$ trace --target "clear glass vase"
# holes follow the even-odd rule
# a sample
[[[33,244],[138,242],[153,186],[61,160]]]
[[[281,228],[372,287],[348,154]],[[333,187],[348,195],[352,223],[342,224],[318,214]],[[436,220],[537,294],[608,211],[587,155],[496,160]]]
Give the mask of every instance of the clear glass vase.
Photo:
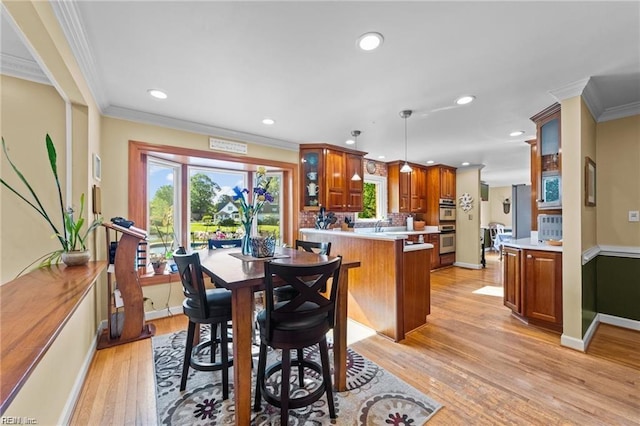
[[[252,229],[253,220],[243,223],[244,230],[244,234],[242,238],[242,255],[251,255],[252,253],[251,243]]]

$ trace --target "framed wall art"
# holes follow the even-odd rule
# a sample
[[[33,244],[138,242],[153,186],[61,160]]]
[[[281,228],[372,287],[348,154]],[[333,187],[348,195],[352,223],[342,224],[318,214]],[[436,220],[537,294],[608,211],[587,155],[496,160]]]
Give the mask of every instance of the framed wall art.
[[[594,161],[589,157],[585,157],[585,206],[596,206],[596,165]]]
[[[93,176],[95,180],[100,181],[101,181],[101,161],[100,157],[96,154],[93,154]]]

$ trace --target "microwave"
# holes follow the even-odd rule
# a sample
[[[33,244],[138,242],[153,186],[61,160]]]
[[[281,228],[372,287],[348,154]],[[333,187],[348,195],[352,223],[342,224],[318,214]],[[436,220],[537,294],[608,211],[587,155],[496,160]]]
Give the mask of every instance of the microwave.
[[[551,209],[556,209],[561,208],[562,182],[560,173],[556,170],[551,172],[543,172],[541,177],[538,205],[538,210]]]

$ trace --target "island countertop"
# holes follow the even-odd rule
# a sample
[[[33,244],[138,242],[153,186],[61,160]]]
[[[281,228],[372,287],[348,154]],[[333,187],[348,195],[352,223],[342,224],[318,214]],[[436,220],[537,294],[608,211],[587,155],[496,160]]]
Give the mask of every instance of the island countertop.
[[[562,246],[555,246],[547,244],[543,242],[539,242],[538,244],[532,243],[531,238],[523,238],[519,239],[503,240],[502,245],[506,246],[520,249],[535,250],[543,251],[562,252]]]
[[[328,235],[338,235],[353,238],[380,240],[405,240],[404,252],[417,250],[430,249],[434,247],[431,243],[417,243],[408,240],[409,235],[416,235],[434,233],[439,233],[439,231],[428,230],[420,231],[408,231],[400,229],[388,228],[389,229],[381,232],[374,232],[367,229],[369,228],[356,228],[356,231],[343,231],[338,228],[326,230],[311,228],[300,228],[300,234],[310,233]],[[357,231],[361,229],[366,229],[366,231]]]

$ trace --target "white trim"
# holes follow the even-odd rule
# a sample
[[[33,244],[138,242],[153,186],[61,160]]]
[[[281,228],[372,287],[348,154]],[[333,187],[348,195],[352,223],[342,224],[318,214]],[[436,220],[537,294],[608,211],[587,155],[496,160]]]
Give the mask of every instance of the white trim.
[[[66,203],[65,208],[72,207],[73,199],[72,189],[73,179],[73,111],[71,102],[67,100],[65,103],[65,133],[66,141],[65,139],[66,152],[65,159],[66,163],[65,176],[65,198]]]
[[[0,73],[6,75],[42,84],[51,85],[50,81],[35,61],[29,60],[4,53],[0,53]]]
[[[635,258],[640,258],[640,246],[599,246],[600,251],[599,255],[620,257]]]
[[[174,307],[169,307],[159,310],[145,312],[145,320],[148,321],[168,317],[175,315],[183,314],[183,310],[182,306],[172,306]]]
[[[600,313],[597,317],[598,321],[602,323],[637,331],[640,331],[640,321],[630,319],[621,317],[614,316],[607,314]]]
[[[585,348],[586,348],[585,344],[583,340],[568,336],[563,333],[561,337],[561,345],[569,348],[583,352],[585,352]]]
[[[156,125],[165,128],[171,128],[210,136],[214,136],[279,148],[299,152],[299,144],[295,142],[271,138],[262,136],[213,126],[174,118],[130,109],[116,106],[109,106],[104,109],[104,115],[107,116],[136,122]],[[206,143],[208,148],[208,137]]]
[[[596,245],[582,252],[582,264],[583,266],[597,256],[600,252],[600,247]]]
[[[477,264],[458,262],[454,262],[453,266],[466,268],[469,269],[482,269],[482,265],[481,264]]]
[[[596,314],[595,316],[582,339],[583,343],[584,351],[586,351],[597,329],[600,322],[599,319],[599,315],[601,314]]]
[[[549,91],[549,94],[555,98],[559,102],[571,98],[582,95],[586,86],[588,85],[590,79],[589,77],[565,85],[555,89]]]
[[[108,106],[106,97],[95,65],[96,63],[90,48],[78,9],[77,2],[73,1],[55,1],[50,3],[59,24],[62,29],[66,39],[94,98],[100,110],[103,111]]]
[[[605,109],[601,115],[597,118],[597,122],[603,122],[623,118],[632,116],[640,114],[640,102],[634,102],[629,104],[612,107]]]
[[[388,182],[386,177],[364,173],[363,182],[369,181],[376,184],[378,189],[376,194],[377,204],[376,218],[359,218],[357,213],[354,214],[355,222],[366,223],[375,223],[379,220],[386,220],[388,212],[386,211],[387,203]]]
[[[590,111],[592,116],[597,121],[601,115],[604,109],[600,98],[597,93],[597,90],[592,80],[585,86],[582,94],[582,98]]]
[[[102,329],[98,327],[97,333],[94,337],[93,341],[85,357],[80,371],[68,396],[66,403],[62,410],[59,420],[57,424],[62,425],[66,425],[70,424],[73,413],[87,376],[88,372],[97,349],[97,345]]]

